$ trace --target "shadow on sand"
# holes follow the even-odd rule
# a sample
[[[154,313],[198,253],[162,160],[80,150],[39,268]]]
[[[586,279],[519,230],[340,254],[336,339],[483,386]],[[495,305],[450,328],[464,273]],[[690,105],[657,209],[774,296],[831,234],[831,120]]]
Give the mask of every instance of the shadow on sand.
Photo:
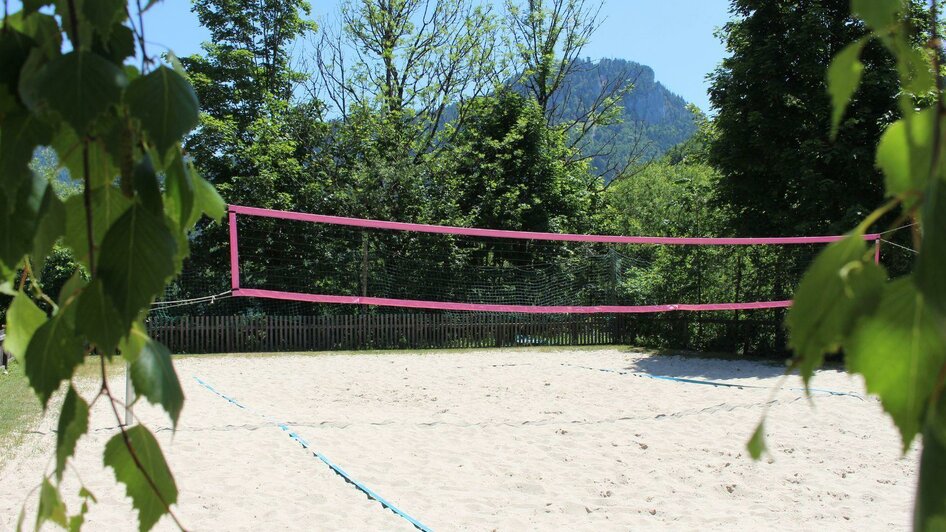
[[[736,358],[712,358],[705,355],[693,356],[685,354],[675,354],[670,352],[639,359],[625,369],[629,371],[639,372],[659,376],[700,378],[711,380],[721,380],[751,378],[765,378],[781,376],[785,371],[786,367],[776,362],[768,361],[759,361]]]

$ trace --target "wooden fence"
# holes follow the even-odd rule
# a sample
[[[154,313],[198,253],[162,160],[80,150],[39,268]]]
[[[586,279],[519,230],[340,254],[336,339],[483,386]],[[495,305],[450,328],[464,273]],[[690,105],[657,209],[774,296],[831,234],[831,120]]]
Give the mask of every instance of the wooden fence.
[[[176,353],[246,352],[415,348],[458,348],[499,347],[521,345],[588,345],[620,343],[621,319],[607,316],[588,316],[563,319],[513,319],[500,315],[472,315],[460,317],[443,314],[371,314],[365,315],[297,316],[188,316],[167,318],[151,317],[148,323],[149,333]]]
[[[148,323],[149,333],[175,353],[303,351],[414,348],[472,348],[545,345],[549,346],[627,344],[643,341],[638,333],[643,330],[653,331],[655,323],[686,338],[685,329],[693,327],[693,320],[644,318],[627,315],[577,315],[573,316],[417,313],[413,314],[369,314],[317,316],[210,316],[150,317]],[[737,326],[745,334],[757,335],[760,327],[770,327],[773,323],[745,320],[701,320],[700,325],[713,323],[725,327]],[[701,348],[681,340],[679,347]],[[733,342],[733,350],[750,351]]]

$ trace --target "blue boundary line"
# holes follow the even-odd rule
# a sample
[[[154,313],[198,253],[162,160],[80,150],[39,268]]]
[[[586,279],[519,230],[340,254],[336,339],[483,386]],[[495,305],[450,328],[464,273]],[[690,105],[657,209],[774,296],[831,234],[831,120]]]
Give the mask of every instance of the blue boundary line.
[[[716,387],[744,388],[761,389],[773,389],[770,387],[715,381],[677,377],[656,375],[603,368],[597,368],[564,363],[561,365],[572,367],[591,370],[648,378],[659,380],[666,380],[694,384],[710,385]],[[853,392],[842,392],[824,389],[814,388],[809,388],[807,391],[827,394],[833,396],[847,396],[854,397],[863,401],[863,397]],[[792,391],[805,391],[805,388],[787,388]]]
[[[292,430],[287,424],[279,422],[268,416],[254,410],[232,398],[220,392],[198,377],[194,376],[195,380],[202,386],[227,401],[240,408],[253,413],[274,424],[305,449],[310,451],[317,458],[328,466],[331,470],[364,494],[370,499],[378,502],[385,508],[390,510],[395,514],[411,523],[416,528],[424,532],[433,532],[430,528],[404,512],[363,484],[353,478],[339,466],[331,461],[324,455],[312,449],[308,441]]]

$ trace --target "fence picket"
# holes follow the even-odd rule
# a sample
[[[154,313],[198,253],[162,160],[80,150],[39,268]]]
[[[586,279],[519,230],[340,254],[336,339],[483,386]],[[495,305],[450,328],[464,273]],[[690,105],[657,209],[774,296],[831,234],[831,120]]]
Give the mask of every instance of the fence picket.
[[[312,316],[152,316],[147,322],[149,333],[175,353],[193,353],[321,350],[464,348],[502,347],[522,345],[601,345],[633,342],[652,334],[657,324],[664,333],[677,334],[679,338],[688,338],[688,320],[682,317],[642,317],[622,315],[582,316],[512,316],[499,314],[417,313],[400,314],[384,312]],[[702,323],[730,327],[746,335],[757,336],[767,329],[774,335],[780,325],[778,320],[716,319],[703,318]],[[746,341],[732,344],[745,353],[765,347]]]

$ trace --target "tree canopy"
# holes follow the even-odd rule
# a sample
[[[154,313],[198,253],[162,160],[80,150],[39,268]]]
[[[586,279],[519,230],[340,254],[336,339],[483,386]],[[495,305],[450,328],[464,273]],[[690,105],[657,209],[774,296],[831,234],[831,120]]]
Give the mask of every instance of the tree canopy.
[[[837,139],[830,139],[832,110],[825,74],[833,56],[851,42],[865,36],[868,30],[864,23],[850,14],[850,0],[733,0],[731,9],[736,18],[724,26],[720,32],[729,54],[711,75],[710,101],[717,114],[714,122],[719,135],[709,151],[710,162],[723,173],[714,195],[718,204],[732,211],[732,230],[740,235],[836,234],[849,228],[883,198],[883,178],[873,164],[872,150],[885,126],[898,115],[897,96],[900,90],[895,61],[888,51],[876,42],[867,46],[863,53],[864,81],[840,124]]]
[[[915,528],[930,531],[946,522],[946,490],[941,480],[946,457],[946,264],[946,141],[938,4],[911,0],[731,0],[733,19],[719,31],[729,54],[710,76],[711,119],[656,83],[652,70],[632,62],[581,58],[602,18],[599,0],[440,0],[342,1],[337,24],[315,25],[307,0],[195,1],[193,11],[212,37],[199,54],[152,56],[141,23],[152,2],[49,1],[25,2],[19,12],[4,11],[0,42],[0,287],[8,336],[4,347],[24,362],[26,376],[43,408],[64,382],[53,472],[40,478],[38,522],[80,527],[93,494],[82,487],[83,509],[70,515],[62,500],[63,477],[96,400],[106,401],[119,422],[120,403],[108,386],[106,360],[121,357],[128,363],[134,390],[177,422],[185,400],[168,349],[147,335],[153,301],[168,289],[181,298],[227,292],[229,282],[227,225],[218,223],[226,203],[376,219],[530,231],[678,236],[792,236],[850,232],[849,238],[828,247],[815,259],[770,248],[708,249],[661,246],[628,248],[550,243],[525,252],[482,240],[433,242],[392,232],[335,239],[291,233],[287,223],[263,221],[256,230],[269,249],[241,275],[258,280],[274,275],[269,264],[294,262],[302,252],[320,254],[320,273],[303,282],[345,293],[363,292],[390,260],[404,276],[395,297],[416,297],[433,284],[424,271],[491,291],[524,268],[569,281],[584,293],[636,303],[794,299],[785,342],[781,311],[728,312],[713,327],[693,318],[672,330],[655,320],[635,327],[636,339],[649,345],[780,354],[790,347],[806,385],[828,354],[842,352],[850,370],[860,374],[894,420],[905,448],[918,438],[923,442]],[[179,492],[155,438],[148,428],[136,422],[107,442],[102,459],[130,494],[143,531],[171,512]],[[896,234],[909,256],[895,264],[878,265],[862,239],[868,230],[897,231],[902,225],[912,229]],[[89,356],[100,357],[102,385],[91,400],[72,382],[77,367]],[[180,308],[179,312],[266,313],[264,302],[244,300],[237,306]],[[748,321],[765,319],[772,327],[748,340],[736,330]],[[748,447],[756,458],[764,451],[765,427],[760,424]],[[349,308],[312,305],[304,313],[350,312]],[[663,144],[650,152],[640,139]]]

